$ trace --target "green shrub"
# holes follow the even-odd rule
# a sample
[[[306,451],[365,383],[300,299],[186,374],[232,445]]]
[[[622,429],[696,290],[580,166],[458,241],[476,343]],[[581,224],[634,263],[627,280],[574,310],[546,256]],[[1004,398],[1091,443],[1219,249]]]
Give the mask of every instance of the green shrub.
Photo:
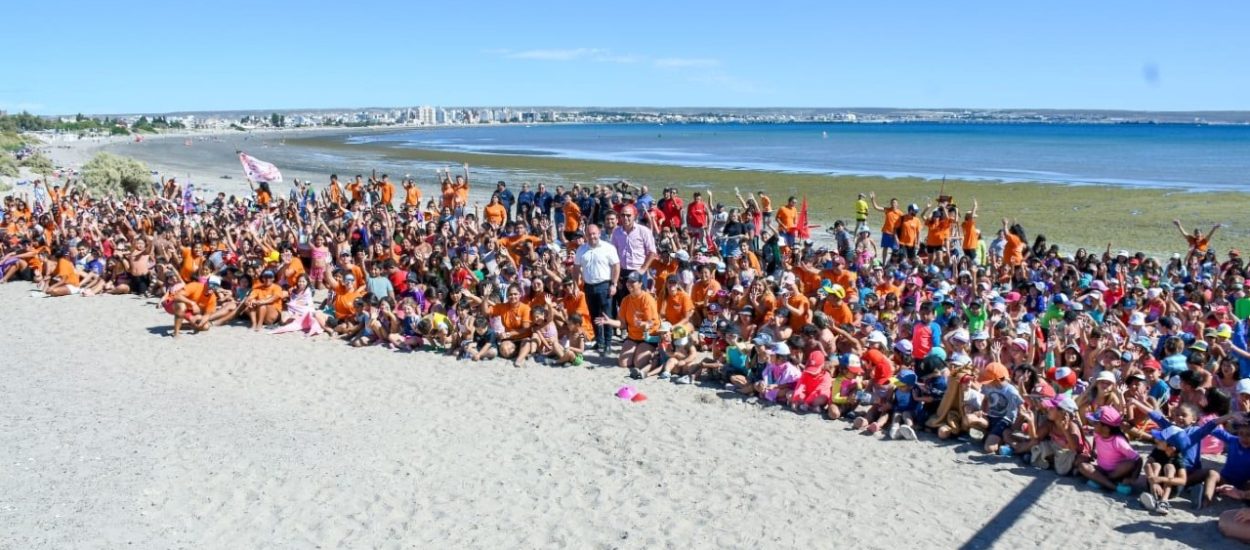
[[[137,160],[103,152],[98,154],[83,166],[81,172],[83,186],[94,195],[102,195],[118,196],[130,193],[145,195],[151,192],[150,182],[151,178],[149,169],[145,164]]]
[[[38,153],[26,157],[21,161],[20,165],[30,169],[32,173],[41,174],[50,174],[54,169],[53,163],[45,156]]]
[[[15,157],[8,153],[0,152],[0,176],[16,177],[19,176],[19,169]]]

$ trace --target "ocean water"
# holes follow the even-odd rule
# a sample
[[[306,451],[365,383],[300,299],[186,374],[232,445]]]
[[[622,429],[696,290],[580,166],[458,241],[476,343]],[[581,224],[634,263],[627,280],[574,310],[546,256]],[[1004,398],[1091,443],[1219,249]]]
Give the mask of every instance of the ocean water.
[[[732,169],[834,174],[1014,181],[1176,188],[1198,191],[1243,190],[1250,181],[1250,126],[1038,124],[734,124],[678,125],[638,124],[496,125],[420,129],[346,137],[349,143],[505,155],[520,155]]]

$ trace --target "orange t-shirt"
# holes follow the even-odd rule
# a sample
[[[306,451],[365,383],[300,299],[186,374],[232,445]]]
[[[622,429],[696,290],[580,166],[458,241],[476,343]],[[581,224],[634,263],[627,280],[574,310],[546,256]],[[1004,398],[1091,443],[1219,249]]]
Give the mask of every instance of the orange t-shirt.
[[[455,198],[457,205],[463,206],[463,205],[467,204],[469,192],[469,183],[466,181],[461,184],[452,186],[455,188]]]
[[[405,189],[405,205],[410,206],[420,206],[421,197],[422,197],[420,190],[415,184]]]
[[[1198,251],[1204,253],[1207,251],[1209,244],[1209,239],[1205,237],[1198,238],[1191,236],[1186,237],[1188,244]]]
[[[894,233],[903,214],[901,210],[897,208],[886,208],[884,212],[884,219],[881,231],[884,234],[892,234]]]
[[[203,283],[196,281],[185,284],[180,292],[182,296],[195,303],[200,309],[202,314],[206,315],[214,312],[217,304],[217,300],[216,293],[208,290]]]
[[[191,247],[180,247],[181,259],[179,270],[179,274],[184,282],[190,282],[194,276],[197,268],[195,259],[193,255],[193,251]]]
[[[844,325],[852,323],[854,318],[852,311],[844,301],[840,301],[835,304],[832,300],[825,300],[820,309],[833,320],[837,325]]]
[[[694,303],[706,305],[721,289],[721,285],[714,279],[710,278],[705,281],[696,281],[692,288],[691,298]]]
[[[530,307],[521,301],[516,304],[502,303],[493,305],[490,311],[491,316],[500,317],[502,324],[506,331],[519,331],[517,338],[530,336],[528,327],[531,322],[531,316]]]
[[[330,202],[337,205],[342,205],[342,189],[336,182],[332,182],[329,188],[328,193]]]
[[[564,232],[571,232],[577,231],[580,227],[581,221],[581,213],[580,209],[574,201],[568,199],[563,206],[563,212],[565,217]]]
[[[783,231],[788,232],[794,231],[797,225],[798,215],[797,209],[788,205],[779,208],[776,214],[776,220]]]
[[[966,220],[961,224],[961,228],[963,235],[963,244],[961,245],[964,250],[973,250],[978,247],[980,240],[980,232],[976,227],[975,220]]]
[[[523,237],[507,237],[499,239],[499,243],[508,253],[515,263],[520,263],[520,252],[524,243],[530,243],[536,248],[542,243],[542,239],[533,235],[527,235]]]
[[[664,300],[663,313],[664,320],[674,324],[684,321],[694,308],[694,304],[689,294],[680,289],[669,294]]]
[[[257,197],[256,201],[258,206],[264,208],[268,207],[272,199],[271,194],[262,190],[257,192]]]
[[[453,186],[449,183],[443,183],[441,190],[441,197],[442,201],[441,206],[444,207],[451,208],[455,206],[455,202],[456,192]]]
[[[351,194],[352,200],[359,201],[363,200],[363,186],[361,183],[353,181],[346,186],[350,194]]]
[[[575,297],[571,296],[565,296],[561,302],[566,315],[579,314],[582,316],[582,330],[587,338],[594,338],[594,328],[584,293],[579,292]]]
[[[771,198],[765,195],[760,195],[758,198],[759,206],[762,212],[766,213],[770,213],[772,210],[772,202]]]
[[[626,327],[628,339],[635,341],[643,341],[650,335],[644,332],[644,323],[648,323],[652,332],[659,328],[659,315],[655,298],[649,293],[636,294],[631,293],[623,299],[619,307],[618,319]]]
[[[301,259],[293,256],[290,261],[282,272],[281,277],[288,285],[293,286],[300,276],[305,274],[306,272]]]
[[[909,218],[901,218],[898,225],[898,242],[901,246],[912,247],[917,245],[922,224],[921,219],[915,215]]]
[[[249,297],[259,301],[274,298],[278,298],[272,305],[280,310],[283,306],[283,300],[285,293],[279,285],[272,283],[268,285],[254,284]]]
[[[1008,231],[1006,234],[1006,243],[1004,249],[1004,261],[1006,265],[1013,266],[1023,264],[1023,257],[1024,243],[1018,237]]]
[[[507,218],[507,208],[501,204],[492,203],[487,205],[483,210],[483,216],[486,222],[496,227],[502,226],[505,222]]]
[[[383,205],[391,205],[394,195],[394,184],[384,181],[380,187],[380,200]]]
[[[56,268],[53,275],[58,278],[64,283],[75,286],[80,286],[80,279],[74,267],[73,263],[66,258],[61,258],[57,260]]]
[[[335,312],[335,317],[340,320],[346,320],[351,318],[357,313],[354,304],[355,300],[363,296],[367,291],[366,286],[360,286],[354,289],[348,289],[345,285],[340,285],[334,289],[335,293],[335,298],[333,304]]]
[[[949,218],[944,217],[940,219],[930,219],[926,224],[928,231],[925,244],[930,247],[939,247],[944,246],[949,237],[953,221]]]
[[[803,326],[811,321],[811,305],[809,301],[805,296],[798,294],[792,294],[786,298],[786,306],[790,311],[789,326],[792,330],[797,331],[801,330]]]
[[[46,246],[37,246],[27,249],[35,254],[27,260],[28,266],[35,272],[40,273],[43,271],[45,264],[43,256],[49,252],[49,248]]]

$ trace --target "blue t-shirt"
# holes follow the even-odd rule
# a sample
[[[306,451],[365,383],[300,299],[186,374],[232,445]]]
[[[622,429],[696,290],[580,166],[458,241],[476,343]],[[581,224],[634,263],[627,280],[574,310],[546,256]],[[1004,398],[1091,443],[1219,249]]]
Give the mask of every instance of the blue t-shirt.
[[[1168,401],[1170,397],[1171,389],[1167,382],[1161,379],[1154,383],[1149,390],[1148,395],[1156,400],[1157,403],[1164,403]]]
[[[1003,384],[1000,388],[987,385],[982,388],[982,392],[988,404],[987,417],[1000,418],[1013,423],[1017,415],[1019,406],[1024,402],[1016,388],[1010,384]]]
[[[1179,450],[1184,468],[1188,471],[1192,471],[1201,465],[1200,453],[1201,449],[1201,440],[1212,433],[1219,426],[1213,422],[1208,422],[1201,426],[1193,426],[1183,429],[1182,433],[1188,444],[1185,448]],[[1152,410],[1149,414],[1150,419],[1159,425],[1160,429],[1165,429],[1173,425],[1164,415]]]
[[[1238,437],[1221,428],[1217,428],[1211,433],[1215,437],[1224,442],[1227,458],[1225,465],[1220,471],[1221,482],[1230,484],[1239,487],[1250,481],[1250,448],[1244,447]]]

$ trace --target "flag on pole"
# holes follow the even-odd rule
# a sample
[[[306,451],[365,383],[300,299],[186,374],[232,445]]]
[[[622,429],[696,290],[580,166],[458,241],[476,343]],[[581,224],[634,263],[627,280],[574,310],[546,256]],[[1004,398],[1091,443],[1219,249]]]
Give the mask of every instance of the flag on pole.
[[[796,233],[795,237],[801,239],[810,239],[811,235],[808,223],[808,203],[806,195],[804,195],[801,204],[801,206],[796,226]]]
[[[239,152],[239,156],[245,175],[250,181],[257,182],[265,182],[269,183],[282,182],[282,176],[277,167],[270,163],[262,161],[243,152]]]

